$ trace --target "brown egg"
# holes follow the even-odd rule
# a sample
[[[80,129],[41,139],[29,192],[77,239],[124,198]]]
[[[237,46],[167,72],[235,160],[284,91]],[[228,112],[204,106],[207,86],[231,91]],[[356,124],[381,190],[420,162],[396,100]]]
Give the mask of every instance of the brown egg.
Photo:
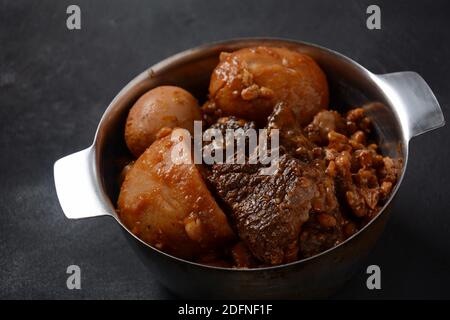
[[[322,109],[328,108],[329,98],[328,84],[324,73],[315,61],[308,56],[295,51],[284,48],[263,47],[241,49],[232,53],[221,53],[220,62],[212,74],[209,89],[210,100],[221,110],[223,115],[232,115],[249,120],[257,121],[261,126],[265,124],[276,103],[284,102],[293,110],[300,124],[304,125],[310,122],[315,114]]]
[[[160,86],[149,91],[139,98],[130,111],[126,122],[125,133],[125,140],[128,147],[132,154],[138,157],[156,140],[158,132],[163,128],[174,128],[176,127],[188,129],[193,134],[194,120],[200,120],[201,116],[197,100],[188,92],[181,88],[173,86]]]

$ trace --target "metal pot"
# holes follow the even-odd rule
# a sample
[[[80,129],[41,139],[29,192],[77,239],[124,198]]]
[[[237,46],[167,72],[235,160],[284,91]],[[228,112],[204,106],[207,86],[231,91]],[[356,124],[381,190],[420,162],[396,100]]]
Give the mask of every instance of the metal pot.
[[[126,237],[153,274],[167,287],[178,296],[193,298],[309,298],[325,297],[335,292],[357,269],[382,232],[389,214],[389,207],[401,183],[407,166],[409,141],[415,136],[444,125],[444,118],[438,102],[428,85],[416,72],[403,72],[380,75],[375,75],[354,61],[334,51],[308,43],[277,39],[239,39],[202,46],[182,52],[164,60],[140,74],[121,90],[108,107],[100,121],[92,146],[58,160],[53,167],[57,194],[64,213],[68,218],[74,219],[106,215],[112,217],[122,226]],[[117,161],[128,154],[123,135],[127,113],[136,100],[144,93],[154,87],[167,84],[181,86],[199,97],[206,97],[210,74],[217,63],[220,52],[258,45],[287,47],[309,55],[317,61],[326,73],[330,84],[331,98],[335,105],[352,106],[375,100],[382,104],[371,104],[368,110],[374,123],[382,152],[389,156],[402,158],[404,162],[402,174],[389,200],[377,216],[361,230],[341,244],[310,258],[279,266],[247,270],[221,268],[202,265],[174,257],[144,243],[123,226],[114,209],[119,190],[117,177],[121,168]]]

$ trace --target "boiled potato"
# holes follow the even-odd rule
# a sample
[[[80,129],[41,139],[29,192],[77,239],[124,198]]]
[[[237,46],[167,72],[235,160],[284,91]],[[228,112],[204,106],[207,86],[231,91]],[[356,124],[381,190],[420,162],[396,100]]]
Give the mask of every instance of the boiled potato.
[[[232,115],[249,120],[257,121],[261,126],[265,125],[267,119],[277,102],[283,102],[292,109],[301,125],[309,123],[317,112],[328,107],[329,97],[328,84],[324,73],[313,59],[308,56],[295,51],[284,48],[266,47],[256,47],[254,48],[246,48],[230,53],[221,53],[220,62],[212,74],[209,89],[210,100],[220,109],[223,115]]]
[[[118,201],[118,211],[120,219],[134,234],[147,243],[157,248],[176,256],[188,259],[197,258],[215,248],[219,248],[235,237],[224,213],[220,208],[206,186],[198,169],[191,159],[190,138],[187,131],[183,129],[174,129],[172,133],[155,141],[137,160],[128,172],[122,185]],[[188,152],[180,152],[180,143]]]
[[[158,132],[163,128],[171,128],[178,127],[187,129],[193,134],[194,120],[201,120],[201,115],[197,100],[188,92],[181,88],[173,86],[160,86],[149,91],[139,98],[130,111],[126,122],[125,133],[125,140],[128,147],[134,156],[138,157],[156,140]]]

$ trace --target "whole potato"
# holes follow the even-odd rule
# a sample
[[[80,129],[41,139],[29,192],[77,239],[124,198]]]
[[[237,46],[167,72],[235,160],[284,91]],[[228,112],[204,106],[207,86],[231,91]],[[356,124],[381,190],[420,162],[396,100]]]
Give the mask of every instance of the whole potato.
[[[118,215],[127,228],[145,242],[159,249],[179,257],[190,259],[197,258],[232,241],[236,238],[225,215],[208,189],[197,166],[193,162],[191,156],[190,142],[185,129],[174,129],[172,133],[157,140],[139,157],[126,175],[120,191],[118,202]],[[178,144],[184,144],[185,150],[190,150],[181,154],[177,148]]]
[[[194,121],[201,119],[200,111],[197,100],[188,92],[181,88],[173,86],[159,86],[149,91],[139,98],[130,111],[126,122],[125,133],[125,140],[129,149],[134,156],[138,157],[156,140],[158,132],[163,128],[173,128],[177,127],[186,129],[193,133]]]
[[[253,48],[246,48],[230,53],[221,53],[220,62],[212,73],[209,89],[210,101],[214,102],[216,108],[220,109],[223,115],[231,115],[255,121],[263,127],[277,102],[283,102],[292,109],[301,125],[309,123],[317,112],[328,107],[329,99],[328,85],[325,74],[313,59],[308,56],[286,48],[266,47],[257,47]]]

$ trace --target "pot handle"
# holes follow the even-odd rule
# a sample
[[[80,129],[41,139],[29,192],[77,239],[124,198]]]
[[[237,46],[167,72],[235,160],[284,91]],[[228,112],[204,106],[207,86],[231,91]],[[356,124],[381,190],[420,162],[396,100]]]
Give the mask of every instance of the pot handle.
[[[59,201],[65,216],[70,219],[74,219],[92,217],[112,214],[109,209],[102,200],[103,196],[100,191],[96,176],[94,164],[95,164],[95,151],[93,145],[91,147],[64,157],[56,161],[54,165],[54,177],[56,190]]]
[[[381,75],[377,76],[379,84],[388,95],[388,97],[396,107],[398,111],[398,115],[402,123],[407,130],[406,134],[409,139],[429,131],[436,129],[445,125],[444,116],[437,100],[431,89],[422,77],[416,72],[400,72]]]

